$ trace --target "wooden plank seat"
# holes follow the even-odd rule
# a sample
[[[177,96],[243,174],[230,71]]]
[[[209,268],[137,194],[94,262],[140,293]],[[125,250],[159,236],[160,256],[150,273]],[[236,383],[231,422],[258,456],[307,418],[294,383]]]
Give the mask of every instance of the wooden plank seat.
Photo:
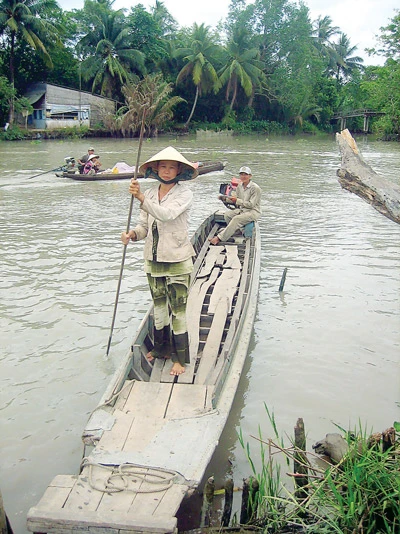
[[[208,337],[201,355],[200,362],[196,373],[195,384],[202,384],[207,383],[207,378],[212,371],[216,363],[220,348],[228,314],[232,313],[232,305],[234,296],[237,290],[237,286],[241,273],[241,267],[238,255],[238,248],[234,245],[228,245],[224,247],[225,257],[219,276],[214,284],[208,307],[207,313],[213,317]],[[196,325],[197,332],[200,329]]]

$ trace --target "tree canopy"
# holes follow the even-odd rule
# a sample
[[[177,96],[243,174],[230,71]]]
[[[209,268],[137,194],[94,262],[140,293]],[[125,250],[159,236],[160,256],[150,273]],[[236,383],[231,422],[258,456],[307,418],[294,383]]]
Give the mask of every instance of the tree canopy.
[[[153,128],[153,132],[162,130],[165,125],[183,123],[186,128],[204,123],[240,126],[241,130],[262,128],[269,124],[279,124],[288,131],[333,131],[332,116],[344,109],[368,107],[385,114],[373,121],[374,129],[384,136],[399,135],[399,108],[400,16],[397,9],[387,26],[380,29],[377,48],[369,50],[369,54],[386,59],[384,66],[364,66],[360,53],[351,41],[351,37],[332,24],[332,19],[322,14],[312,21],[306,3],[290,0],[232,0],[225,18],[216,29],[199,22],[190,27],[180,27],[168,11],[166,3],[156,0],[153,7],[146,9],[141,3],[129,9],[114,9],[112,0],[85,0],[83,8],[64,12],[55,0],[0,0],[0,76],[7,80],[10,88],[8,115],[12,123],[15,99],[21,97],[31,82],[45,81],[91,92],[114,99],[120,109],[115,123],[126,124],[120,119],[132,106],[132,96],[141,86],[172,100],[173,104]],[[6,120],[4,103],[0,110],[2,120]],[[133,134],[134,128],[124,126],[124,132]]]

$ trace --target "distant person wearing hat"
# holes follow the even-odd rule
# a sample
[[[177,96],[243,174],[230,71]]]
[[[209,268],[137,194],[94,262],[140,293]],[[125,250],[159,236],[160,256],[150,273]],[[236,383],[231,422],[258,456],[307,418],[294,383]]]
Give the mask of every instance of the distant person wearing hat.
[[[172,358],[173,364],[170,375],[177,376],[185,372],[185,366],[189,361],[189,342],[186,319],[186,306],[191,273],[193,268],[193,257],[195,252],[189,238],[188,229],[189,210],[193,199],[193,194],[189,187],[182,182],[193,179],[199,174],[195,166],[191,163],[173,147],[168,147],[155,155],[139,167],[139,171],[144,173],[146,177],[155,178],[160,183],[142,192],[138,181],[133,178],[128,191],[140,202],[139,221],[133,229],[122,233],[121,239],[125,246],[130,242],[145,239],[144,250],[145,268],[154,304],[154,348],[147,355],[147,360],[152,361],[156,358]]]
[[[79,160],[78,158],[78,169],[81,174],[83,173],[83,169],[89,158],[95,151],[93,147],[89,147],[88,150],[87,154],[83,155]]]
[[[83,174],[94,174],[98,172],[99,172],[101,165],[102,165],[99,159],[99,156],[94,154],[90,154],[92,155],[89,155],[88,159],[83,169]]]
[[[261,212],[261,190],[259,186],[251,180],[252,176],[251,169],[246,166],[242,166],[239,171],[239,177],[240,181],[236,189],[236,196],[219,195],[219,199],[224,201],[227,204],[233,204],[235,208],[224,213],[224,218],[227,224],[224,230],[210,240],[211,245],[216,245],[223,241],[228,241],[234,234],[238,230],[242,228],[247,224],[251,222],[256,221],[260,218]]]

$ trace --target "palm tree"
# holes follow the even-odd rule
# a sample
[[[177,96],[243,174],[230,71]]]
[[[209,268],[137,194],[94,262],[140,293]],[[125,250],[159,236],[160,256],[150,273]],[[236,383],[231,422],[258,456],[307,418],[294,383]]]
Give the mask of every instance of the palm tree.
[[[217,93],[220,87],[220,82],[215,68],[212,62],[218,54],[219,49],[209,32],[209,27],[202,24],[199,26],[195,23],[193,26],[190,38],[190,44],[188,48],[181,48],[176,51],[177,57],[182,57],[186,63],[179,73],[176,80],[178,84],[190,78],[195,86],[196,90],[193,106],[189,116],[185,124],[185,128],[187,128],[191,120],[195,110],[199,96],[206,94],[212,90]]]
[[[131,80],[135,72],[141,74],[145,72],[144,59],[144,54],[130,45],[129,27],[125,24],[124,9],[112,11],[107,4],[97,4],[89,0],[85,2],[85,11],[90,13],[89,19],[93,28],[78,42],[78,47],[86,58],[82,63],[82,75],[85,80],[92,80],[92,92],[99,88],[102,95],[110,97],[119,96],[122,85]]]
[[[56,0],[0,0],[0,35],[6,43],[6,47],[9,51],[9,78],[12,88],[14,88],[15,76],[15,66],[14,62],[17,39],[23,40],[44,59],[45,63],[48,67],[52,68],[52,62],[45,45],[45,40],[51,38],[56,41],[57,35],[55,26],[45,19],[50,12],[58,7]],[[14,121],[14,99],[11,99],[8,122],[12,125]]]
[[[352,72],[363,68],[363,59],[358,56],[352,56],[357,49],[357,46],[351,46],[350,40],[346,34],[341,33],[339,37],[338,42],[333,44],[334,49],[336,53],[335,64],[334,66],[336,79],[338,84],[351,76]]]
[[[332,37],[341,33],[339,27],[332,25],[332,21],[331,17],[327,16],[323,17],[319,16],[316,21],[313,22],[313,35],[315,46],[319,52],[327,61],[330,66],[334,60],[336,56],[336,52],[333,45],[331,41]]]
[[[341,32],[338,26],[332,26],[332,21],[331,17],[327,16],[322,17],[320,15],[313,24],[314,28],[314,37],[318,43],[324,44],[329,43],[331,38]]]
[[[236,30],[226,45],[227,60],[225,66],[221,69],[219,79],[222,86],[226,84],[226,100],[229,101],[230,94],[232,93],[230,104],[230,110],[232,110],[236,101],[239,85],[243,89],[246,96],[249,97],[253,96],[255,86],[260,84],[263,78],[262,63],[259,59],[259,50],[256,48],[250,48],[246,38],[247,32],[242,28]]]
[[[299,106],[297,110],[292,116],[290,120],[296,127],[297,123],[300,127],[303,127],[304,121],[310,118],[314,118],[316,122],[320,122],[320,113],[322,110],[322,108],[311,101],[310,102],[306,95]]]
[[[151,8],[151,12],[155,21],[158,25],[164,37],[170,36],[176,31],[178,27],[178,23],[172,16],[169,12],[165,5],[163,1],[159,0],[155,0],[155,5]]]

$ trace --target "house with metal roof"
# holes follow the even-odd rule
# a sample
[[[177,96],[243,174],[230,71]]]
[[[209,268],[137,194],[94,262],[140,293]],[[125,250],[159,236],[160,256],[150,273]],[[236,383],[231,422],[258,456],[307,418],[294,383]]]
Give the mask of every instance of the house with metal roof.
[[[56,129],[83,125],[89,127],[103,123],[105,115],[110,113],[114,114],[116,110],[116,102],[107,98],[84,91],[77,90],[42,82],[43,83],[34,83],[29,86],[25,96],[33,106],[34,110],[32,114],[28,116],[27,121],[28,127],[38,129]]]

